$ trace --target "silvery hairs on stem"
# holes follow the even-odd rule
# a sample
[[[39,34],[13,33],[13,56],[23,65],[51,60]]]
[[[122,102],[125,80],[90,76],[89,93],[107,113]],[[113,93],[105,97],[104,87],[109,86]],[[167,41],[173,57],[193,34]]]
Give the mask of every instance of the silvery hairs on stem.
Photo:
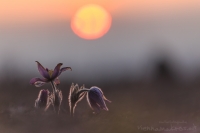
[[[79,88],[78,84],[74,85],[74,83],[71,84],[73,85],[71,85],[68,99],[69,101],[70,113],[73,117],[75,112],[75,108],[77,105],[77,103],[81,101],[84,97],[86,93],[85,91],[88,91],[83,88],[85,88],[84,85]]]
[[[62,101],[63,97],[62,95],[62,91],[57,89],[56,90],[54,93],[51,93],[47,90],[42,89],[42,90],[39,91],[38,97],[35,101],[35,107],[38,109],[44,109],[44,111],[47,111],[50,105],[52,105],[54,109],[55,112],[59,114],[60,108]]]
[[[50,97],[49,98],[50,92],[47,90],[43,89],[39,91],[38,97],[35,101],[35,107],[38,108],[42,108],[43,109],[44,107],[44,110],[47,110],[50,104],[51,104]]]
[[[63,97],[62,92],[61,90],[57,89],[56,90],[56,91],[50,95],[50,100],[55,112],[59,114],[60,109]]]

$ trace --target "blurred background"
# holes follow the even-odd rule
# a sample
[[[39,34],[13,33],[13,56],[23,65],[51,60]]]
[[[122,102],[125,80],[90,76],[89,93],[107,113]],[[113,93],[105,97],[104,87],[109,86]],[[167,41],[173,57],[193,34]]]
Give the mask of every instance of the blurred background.
[[[111,81],[122,80],[126,78],[131,81],[138,80],[151,80],[156,78],[159,72],[164,70],[177,80],[187,82],[199,77],[200,59],[199,45],[200,39],[199,40],[200,29],[199,25],[200,21],[200,2],[197,0],[152,0],[148,1],[144,0],[139,1],[135,0],[111,1],[90,0],[82,1],[76,0],[72,2],[67,0],[49,1],[26,1],[22,0],[18,1],[13,1],[1,0],[0,9],[0,41],[1,51],[0,62],[1,74],[17,78],[27,76],[27,81],[34,76],[39,76],[36,66],[36,60],[49,69],[54,69],[55,65],[60,62],[64,63],[64,66],[71,66],[74,71],[61,75],[67,80],[73,78],[73,82],[101,82],[102,80]],[[72,30],[70,26],[70,22],[72,17],[79,8],[88,3],[95,3],[105,8],[112,15],[112,24],[110,30],[101,38],[93,40],[86,40],[78,37]]]
[[[61,89],[68,88],[63,91],[67,94],[71,83],[85,84],[89,88],[94,85],[102,88],[113,103],[108,105],[116,113],[110,112],[113,114],[111,118],[107,116],[107,121],[124,121],[125,123],[116,123],[107,128],[102,119],[98,118],[105,132],[143,132],[137,129],[137,123],[139,120],[141,124],[147,123],[146,119],[150,120],[150,124],[166,119],[185,120],[194,121],[199,125],[199,106],[198,101],[200,75],[200,0],[95,0],[87,0],[83,1],[79,0],[32,0],[28,1],[24,0],[0,0],[0,77],[2,100],[1,104],[2,122],[6,111],[10,112],[8,108],[12,107],[18,110],[18,105],[23,106],[33,106],[34,101],[37,96],[39,89],[29,85],[30,79],[34,77],[41,77],[38,71],[35,61],[39,61],[43,66],[52,69],[60,62],[65,66],[72,66],[72,71],[65,72],[60,76],[61,84]],[[91,3],[99,5],[106,9],[112,15],[112,23],[109,31],[103,37],[93,40],[89,40],[83,39],[77,36],[70,27],[71,19],[78,9],[83,6]],[[63,107],[68,113],[67,101],[67,95],[63,103]],[[93,132],[83,124],[81,131],[88,132]],[[22,132],[30,131],[29,129],[15,128]],[[16,118],[22,123],[28,118]],[[5,126],[1,126],[7,132],[12,132]],[[31,125],[25,125],[32,130],[36,128]],[[84,117],[80,120],[87,120],[90,115]],[[77,132],[80,130],[70,129],[71,132]],[[94,120],[90,120],[89,124],[95,124]],[[44,87],[51,89],[49,84]],[[117,105],[121,107],[117,112]],[[177,111],[184,113],[177,115]],[[80,117],[83,112],[78,112]],[[89,107],[87,111],[91,113]],[[44,131],[38,129],[37,132]],[[97,132],[102,132],[102,130],[97,130]],[[130,116],[129,120],[126,116]],[[65,123],[65,119],[61,122]],[[131,123],[135,123],[134,127]]]

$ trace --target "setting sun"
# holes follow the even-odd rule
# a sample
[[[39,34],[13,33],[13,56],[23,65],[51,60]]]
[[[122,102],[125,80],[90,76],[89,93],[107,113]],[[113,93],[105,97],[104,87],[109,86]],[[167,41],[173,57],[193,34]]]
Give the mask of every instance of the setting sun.
[[[107,33],[110,28],[112,19],[110,15],[105,9],[100,6],[92,4],[84,6],[78,10],[74,16],[71,21],[71,27],[75,34],[76,34],[80,37],[86,39],[96,39],[101,37]]]

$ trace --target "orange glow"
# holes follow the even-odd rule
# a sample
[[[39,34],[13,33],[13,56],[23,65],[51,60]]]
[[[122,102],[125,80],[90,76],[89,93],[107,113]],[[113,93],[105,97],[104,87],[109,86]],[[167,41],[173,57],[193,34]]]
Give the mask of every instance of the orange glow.
[[[199,6],[200,4],[200,0],[0,0],[0,27],[9,27],[13,25],[18,25],[18,24],[22,25],[27,24],[27,25],[31,24],[35,25],[36,24],[56,22],[68,22],[78,9],[84,5],[91,3],[104,7],[116,20],[120,19],[124,21],[130,21],[130,19],[138,19],[135,17],[144,18],[153,17],[160,18],[160,16],[178,16],[182,14],[185,15],[189,14],[190,15],[198,14],[200,10]]]
[[[110,28],[112,19],[111,18],[111,17],[106,10],[99,6],[97,5],[91,4],[83,7],[78,10],[72,19],[71,23],[71,27],[75,34],[76,34],[80,37],[86,39],[96,39],[101,37],[107,33]]]

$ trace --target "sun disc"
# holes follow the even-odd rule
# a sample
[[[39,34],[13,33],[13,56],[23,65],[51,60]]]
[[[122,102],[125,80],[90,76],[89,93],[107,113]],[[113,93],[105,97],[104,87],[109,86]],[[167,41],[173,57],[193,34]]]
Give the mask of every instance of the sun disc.
[[[105,9],[98,5],[90,4],[88,5],[86,5],[79,9],[74,16],[71,21],[71,27],[75,34],[82,38],[87,39],[96,39],[101,37],[107,33],[111,26],[112,19],[111,16]]]

